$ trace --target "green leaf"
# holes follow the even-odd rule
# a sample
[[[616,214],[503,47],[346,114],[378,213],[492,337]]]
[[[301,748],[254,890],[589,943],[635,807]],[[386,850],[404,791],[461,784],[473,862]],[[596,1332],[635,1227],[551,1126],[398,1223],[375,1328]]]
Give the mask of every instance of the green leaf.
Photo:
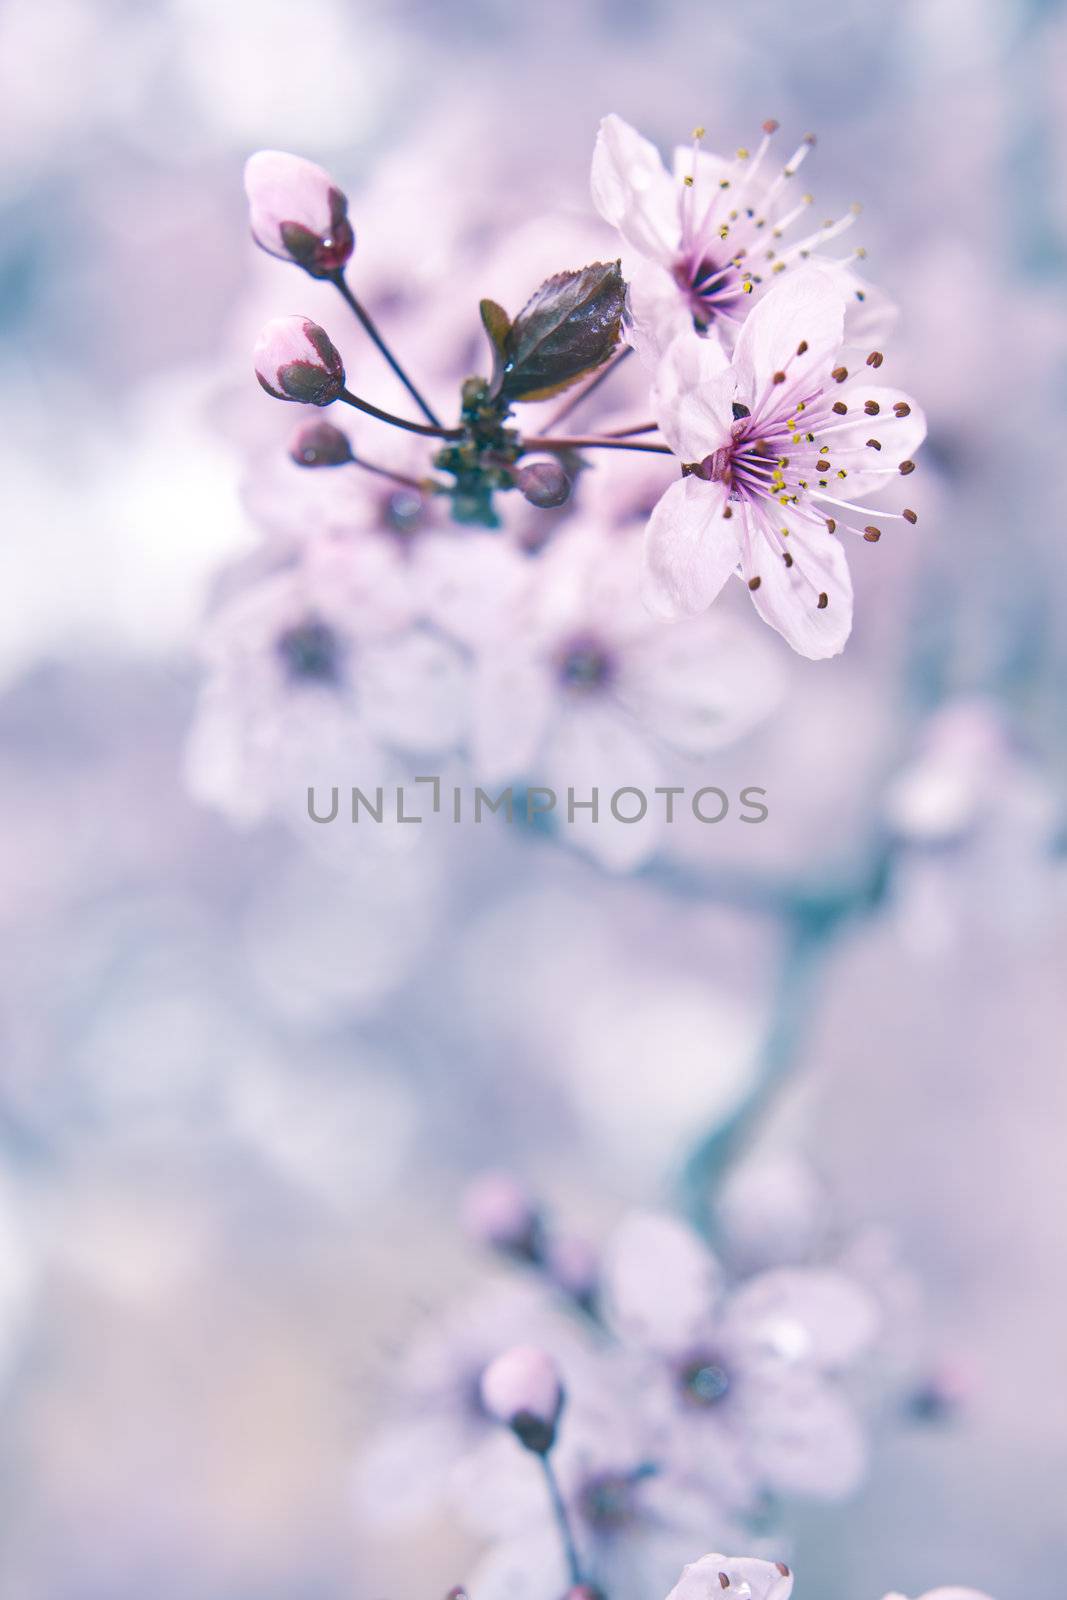
[[[597,369],[610,357],[619,340],[625,292],[619,261],[592,264],[579,271],[556,274],[541,285],[508,329],[503,345],[504,365],[500,394],[504,400],[534,401],[558,394],[578,379]]]
[[[506,341],[511,328],[511,321],[507,313],[499,304],[488,298],[482,298],[479,307],[482,321],[490,343],[493,355],[493,370],[490,382],[490,392],[494,395],[498,393],[502,384],[506,359]]]

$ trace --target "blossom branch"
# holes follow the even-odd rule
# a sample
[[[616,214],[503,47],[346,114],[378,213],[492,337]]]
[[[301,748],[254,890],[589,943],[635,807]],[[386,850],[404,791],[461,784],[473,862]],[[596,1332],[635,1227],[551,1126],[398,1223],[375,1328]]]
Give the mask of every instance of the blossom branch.
[[[574,449],[597,448],[631,450],[673,455],[673,451],[666,444],[650,444],[633,442],[629,439],[609,436],[589,436],[570,438],[532,436],[524,439],[523,448],[528,451],[537,450],[556,451]]]

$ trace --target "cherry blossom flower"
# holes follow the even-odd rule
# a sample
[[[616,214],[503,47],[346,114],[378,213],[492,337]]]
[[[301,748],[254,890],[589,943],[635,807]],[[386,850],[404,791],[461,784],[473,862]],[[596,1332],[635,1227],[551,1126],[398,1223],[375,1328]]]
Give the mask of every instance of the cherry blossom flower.
[[[646,1395],[654,1414],[670,1421],[672,1460],[688,1457],[693,1474],[740,1507],[752,1503],[763,1492],[837,1499],[854,1489],[863,1474],[865,1450],[857,1419],[833,1377],[869,1345],[877,1325],[876,1305],[864,1289],[836,1270],[785,1267],[761,1273],[727,1292],[718,1260],[684,1224],[664,1214],[636,1213],[625,1219],[605,1252],[601,1297],[606,1317],[627,1346],[642,1353],[647,1367]]]
[[[295,315],[272,319],[263,329],[253,351],[256,375],[262,388],[274,398],[324,407],[336,400],[344,388],[345,372],[341,357],[324,330],[308,318]]]
[[[700,150],[704,129],[696,129],[692,145],[676,149],[672,173],[667,170],[656,148],[616,114],[601,121],[592,162],[592,194],[596,207],[641,258],[630,273],[629,322],[631,341],[651,361],[662,355],[673,338],[688,328],[733,342],[757,296],[792,264],[810,259],[812,252],[836,238],[854,222],[859,206],[787,243],[779,243],[807,213],[813,202],[811,194],[795,197],[792,181],[815,140],[808,135],[776,175],[765,175],[764,165],[777,124],[772,121],[763,124],[763,138],[754,153],[742,147],[730,160]],[[853,273],[850,259],[819,258],[819,269],[848,295],[855,335],[870,341],[882,335],[890,318],[888,303]]]
[[[308,785],[349,781],[379,783],[396,767],[389,752],[441,752],[458,742],[467,697],[464,663],[448,641],[413,626],[410,600],[391,565],[373,545],[364,549],[360,562],[341,561],[327,540],[295,566],[270,575],[221,606],[205,634],[204,649],[208,669],[186,755],[186,778],[194,795],[248,824],[279,808],[303,817]]]
[[[793,1591],[793,1574],[785,1564],[752,1557],[735,1557],[712,1553],[687,1566],[666,1600],[717,1600],[720,1595],[726,1600],[788,1600]]]
[[[614,1600],[642,1600],[665,1590],[685,1562],[695,1560],[712,1534],[726,1540],[739,1538],[732,1517],[704,1485],[693,1482],[656,1450],[657,1440],[638,1418],[620,1416],[620,1402],[636,1375],[623,1362],[593,1396],[574,1393],[575,1409],[565,1412],[551,1458],[584,1584]],[[526,1456],[526,1496],[520,1501],[518,1481],[510,1486],[508,1503],[499,1507],[515,1530],[495,1545],[474,1572],[469,1588],[471,1600],[558,1600],[573,1584],[543,1484]]]
[[[884,359],[878,350],[858,362],[843,345],[845,298],[822,272],[808,266],[774,288],[753,311],[738,339],[730,364],[716,343],[684,334],[672,344],[659,369],[653,401],[663,434],[683,463],[683,478],[668,488],[651,516],[646,542],[645,597],[652,610],[667,618],[705,611],[734,572],[744,578],[759,614],[799,653],[817,660],[841,651],[852,627],[852,586],[839,535],[845,529],[874,544],[883,530],[870,519],[917,521],[914,510],[875,512],[861,502],[914,470],[913,454],[925,435],[925,418],[901,391],[871,380]]]
[[[354,234],[347,216],[348,199],[323,168],[301,157],[274,150],[261,150],[252,155],[246,163],[244,178],[249,205],[251,230],[256,241],[267,253],[295,262],[314,277],[326,277],[343,268],[354,250]]]
[[[620,823],[608,813],[611,797],[621,786],[636,786],[649,795],[669,778],[669,757],[701,755],[731,742],[760,721],[776,702],[780,689],[776,667],[757,642],[727,618],[710,628],[706,618],[665,630],[638,600],[640,536],[635,529],[611,533],[587,524],[573,525],[539,557],[525,589],[506,613],[498,637],[480,653],[475,673],[471,760],[479,780],[493,782],[529,776],[556,789],[565,808],[569,789],[583,801],[597,788],[604,817],[576,809],[567,833],[579,830],[582,845],[608,866],[628,867],[657,849],[659,823],[649,815],[640,825]]]
[[[482,1388],[483,1374],[500,1353],[519,1342],[537,1342],[557,1364],[568,1396],[596,1389],[594,1344],[577,1319],[562,1312],[540,1285],[496,1278],[448,1310],[415,1339],[397,1367],[397,1411],[372,1440],[356,1466],[357,1507],[376,1523],[402,1525],[423,1516],[444,1502],[459,1510],[474,1529],[498,1531],[525,1522],[542,1506],[543,1485],[527,1457],[487,1405]]]

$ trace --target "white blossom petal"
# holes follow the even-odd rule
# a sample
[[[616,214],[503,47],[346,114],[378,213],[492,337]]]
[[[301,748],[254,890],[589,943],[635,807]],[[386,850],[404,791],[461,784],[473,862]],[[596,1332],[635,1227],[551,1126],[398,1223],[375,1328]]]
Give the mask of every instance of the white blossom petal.
[[[601,120],[594,151],[591,180],[592,198],[599,213],[641,254],[669,265],[677,249],[679,233],[675,187],[655,146],[614,113]]]
[[[850,634],[852,621],[852,586],[847,561],[837,536],[829,533],[822,522],[815,524],[796,515],[792,508],[772,504],[766,510],[743,506],[738,519],[743,529],[741,569],[758,613],[800,654],[812,659],[824,659],[840,653]]]
[[[732,1338],[755,1355],[800,1362],[822,1369],[835,1369],[845,1364],[869,1344],[877,1328],[877,1309],[872,1296],[842,1273],[830,1270],[785,1268],[768,1271],[747,1280],[731,1297],[726,1319]]]
[[[636,1212],[625,1218],[608,1242],[602,1268],[602,1297],[606,1316],[624,1340],[642,1348],[669,1352],[685,1350],[713,1318],[722,1285],[719,1263],[700,1238],[682,1222],[666,1213]]]
[[[845,298],[841,289],[825,271],[808,265],[788,274],[759,301],[746,320],[737,342],[734,359],[738,393],[755,401],[773,393],[775,374],[785,372],[788,391],[803,399],[804,379],[811,379],[810,388],[821,387],[843,338]],[[797,353],[802,344],[807,346],[802,355]]]
[[[785,1565],[752,1557],[734,1557],[712,1553],[687,1566],[666,1600],[709,1600],[713,1597],[729,1600],[732,1594],[742,1600],[789,1600],[793,1587],[793,1575]]]
[[[670,486],[652,513],[646,534],[642,592],[649,609],[665,619],[698,614],[709,607],[741,558],[737,516],[724,517],[727,504],[725,487],[690,475]]]

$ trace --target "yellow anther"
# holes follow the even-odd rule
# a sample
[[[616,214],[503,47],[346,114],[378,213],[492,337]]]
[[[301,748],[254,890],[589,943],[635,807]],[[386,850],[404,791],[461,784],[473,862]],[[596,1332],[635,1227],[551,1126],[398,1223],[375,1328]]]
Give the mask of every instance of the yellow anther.
[[[745,160],[749,159],[750,151],[745,147],[739,147],[736,153],[737,159],[741,160]]]
[[[771,270],[777,274],[786,271],[786,262],[776,262]]]
[[[692,136],[695,142],[696,141],[702,140],[705,135],[706,129],[702,126],[698,126],[694,128]]]
[[[683,183],[688,187],[692,187],[694,183],[694,179],[692,175],[688,174],[683,177]]]

